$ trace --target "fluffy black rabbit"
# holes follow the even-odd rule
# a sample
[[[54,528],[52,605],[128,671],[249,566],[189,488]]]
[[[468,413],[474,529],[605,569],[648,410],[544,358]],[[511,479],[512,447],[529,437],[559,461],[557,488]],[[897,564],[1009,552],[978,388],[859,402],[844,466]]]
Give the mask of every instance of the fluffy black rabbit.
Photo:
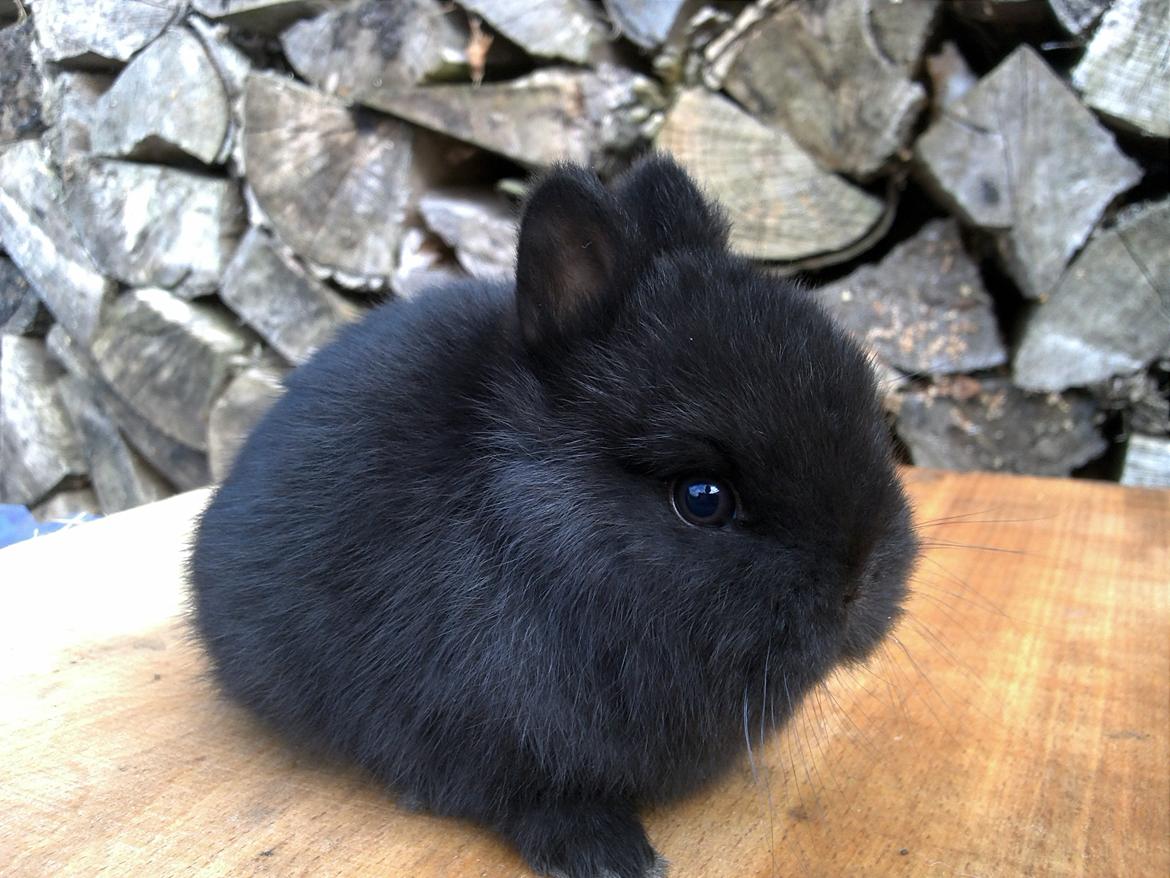
[[[574,878],[658,875],[663,868],[638,819],[638,806],[689,792],[742,759],[746,730],[780,726],[801,694],[839,664],[864,660],[897,620],[917,546],[866,357],[806,294],[728,252],[726,223],[677,165],[661,157],[644,160],[607,190],[588,170],[560,166],[538,183],[523,213],[516,285],[467,281],[379,307],[293,375],[287,393],[259,424],[203,518],[190,565],[198,627],[224,690],[278,727],[347,756],[400,793],[434,811],[481,821],[513,842],[536,871]]]

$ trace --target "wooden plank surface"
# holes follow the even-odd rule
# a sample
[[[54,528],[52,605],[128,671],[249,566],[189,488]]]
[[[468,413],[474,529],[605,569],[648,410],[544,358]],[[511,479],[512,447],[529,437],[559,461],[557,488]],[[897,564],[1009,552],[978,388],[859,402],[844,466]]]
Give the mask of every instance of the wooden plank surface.
[[[1170,493],[1081,482],[911,471],[907,475],[924,537],[934,544],[919,568],[909,618],[872,669],[838,675],[781,735],[756,752],[756,780],[747,763],[715,790],[646,816],[651,840],[673,862],[671,876],[1160,876],[1170,871]],[[527,876],[516,855],[485,832],[464,823],[405,812],[357,773],[294,751],[215,694],[185,623],[180,561],[191,520],[207,496],[198,492],[0,551],[0,875],[176,875]]]

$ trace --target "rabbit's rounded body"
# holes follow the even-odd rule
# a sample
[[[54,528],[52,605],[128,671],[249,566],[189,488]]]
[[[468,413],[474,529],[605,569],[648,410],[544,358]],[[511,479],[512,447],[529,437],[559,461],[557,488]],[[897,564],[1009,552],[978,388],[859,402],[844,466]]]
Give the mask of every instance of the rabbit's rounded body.
[[[565,480],[580,477],[574,461],[560,461],[556,445],[542,447],[549,422],[536,387],[492,380],[516,352],[500,347],[497,324],[511,316],[511,290],[470,284],[437,290],[421,301],[388,303],[292,376],[288,392],[266,415],[206,514],[194,556],[197,613],[220,680],[229,692],[283,729],[351,755],[397,789],[456,814],[463,795],[478,803],[532,777],[640,794],[655,797],[737,754],[725,747],[694,746],[665,760],[656,751],[658,724],[677,725],[672,741],[709,721],[705,705],[687,704],[696,688],[685,668],[664,677],[662,659],[653,655],[678,619],[612,616],[617,606],[596,600],[601,584],[627,587],[613,552],[623,521],[593,523],[562,494]],[[546,531],[554,552],[541,552],[516,537]],[[438,407],[430,389],[439,380],[452,392],[453,405]],[[580,526],[567,531],[559,524],[577,518]],[[501,434],[505,420],[520,428]]]
[[[573,876],[648,874],[655,859],[634,813],[638,805],[690,791],[741,758],[745,735],[783,723],[802,693],[840,662],[864,659],[896,618],[915,545],[865,358],[808,297],[726,253],[721,225],[677,169],[658,159],[633,172],[615,198],[580,171],[558,171],[535,195],[524,220],[517,285],[464,282],[381,306],[292,375],[287,393],[262,420],[204,516],[191,561],[197,623],[224,689],[280,728],[354,759],[391,787],[439,812],[471,817],[507,834],[538,869]],[[736,518],[717,528],[689,525],[671,503],[672,486],[689,474],[710,474],[736,493]]]

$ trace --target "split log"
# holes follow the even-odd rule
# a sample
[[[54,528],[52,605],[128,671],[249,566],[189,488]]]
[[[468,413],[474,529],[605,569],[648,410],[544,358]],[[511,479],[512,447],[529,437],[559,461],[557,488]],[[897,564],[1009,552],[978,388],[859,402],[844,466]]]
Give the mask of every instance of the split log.
[[[266,232],[254,228],[245,236],[224,275],[221,291],[223,301],[292,364],[301,364],[333,337],[341,326],[359,318],[359,310],[321,282],[310,276],[284,255]]]
[[[587,0],[543,0],[535,4],[530,0],[458,0],[459,5],[471,13],[480,17],[494,29],[534,57],[563,59],[578,64],[586,64],[593,56],[595,49],[606,40],[605,29],[596,16],[595,9]]]
[[[37,0],[33,19],[46,60],[65,65],[102,68],[117,67],[147,45],[180,17],[187,0]]]
[[[48,329],[51,322],[51,317],[19,268],[7,258],[0,256],[0,334],[43,336]]]
[[[55,164],[66,168],[91,155],[91,135],[95,111],[101,96],[113,84],[114,78],[111,74],[61,71],[51,82],[46,91],[46,114],[50,127],[45,140]]]
[[[207,448],[208,420],[211,406],[231,377],[246,364],[246,353],[252,342],[226,314],[208,305],[189,303],[161,289],[140,289],[123,294],[109,305],[91,349],[102,377],[132,407],[158,429],[187,446],[204,452]]]
[[[341,102],[286,78],[268,74],[254,74],[248,77],[244,110],[244,152],[246,176],[259,205],[279,237],[299,255],[327,268],[359,278],[385,279],[391,274],[402,225],[413,198],[414,132],[401,122],[351,110]]]
[[[1154,488],[1170,488],[1170,438],[1134,434],[1130,436],[1126,449],[1126,453],[1120,480],[1121,484]]]
[[[926,59],[926,70],[932,86],[931,91],[933,98],[932,115],[936,118],[947,108],[958,101],[979,82],[955,43],[947,40],[937,52]]]
[[[453,249],[460,264],[472,276],[485,278],[511,277],[514,273],[519,227],[517,211],[506,197],[494,192],[470,188],[434,188],[420,199],[419,210],[428,226]]]
[[[126,442],[117,427],[81,380],[67,375],[60,384],[63,403],[82,442],[91,484],[103,513],[109,514],[169,496],[175,492]]]
[[[44,126],[42,111],[42,85],[39,64],[36,58],[33,23],[27,20],[20,24],[0,30],[0,58],[4,59],[0,67],[0,144],[38,135]]]
[[[112,160],[96,160],[76,169],[65,185],[66,202],[76,230],[91,255],[104,272],[131,286],[148,286],[166,288],[187,299],[214,292],[244,226],[244,204],[234,183],[230,180],[168,167]]]
[[[1084,34],[1091,30],[1110,5],[1111,0],[1047,0],[1061,26],[1071,34],[1079,36]]]
[[[1001,379],[980,380],[964,376],[903,394],[896,420],[896,431],[908,448],[915,465],[964,471],[987,470],[1062,476],[1102,454],[1107,445],[1096,425],[1099,413],[1090,399],[1077,395],[1037,395],[1025,393]]]
[[[652,50],[661,45],[667,38],[687,0],[604,0],[605,9],[623,36],[643,49]]]
[[[242,98],[247,77],[252,68],[251,60],[228,39],[229,30],[225,26],[211,23],[192,15],[187,21],[187,25],[200,40],[228,94],[229,101],[234,102]]]
[[[103,304],[113,294],[114,284],[101,274],[77,238],[66,212],[62,209],[63,195],[60,181],[49,169],[42,147],[35,141],[21,141],[0,154],[0,242],[54,316],[78,339],[88,341],[95,331]]]
[[[34,506],[30,510],[34,517],[40,522],[66,521],[87,515],[101,515],[101,508],[97,496],[90,487],[81,488],[64,488],[55,492],[42,502]]]
[[[965,253],[955,221],[934,220],[926,225],[918,234],[894,248],[879,264],[863,266],[848,276],[823,288],[817,296],[837,319],[882,360],[902,371],[935,375],[988,369],[1005,363],[1008,356],[1000,340],[991,298],[984,287],[977,267]]]
[[[722,58],[711,59],[708,55],[712,45],[722,45],[729,40],[734,44],[734,38],[729,36],[734,21],[728,11],[706,5],[702,6],[696,12],[692,8],[694,0],[688,0],[673,28],[668,32],[662,45],[652,62],[654,71],[658,78],[672,87],[696,86],[706,84],[711,90],[719,91],[727,67],[733,59],[733,53],[729,51],[724,63],[716,65]]]
[[[243,125],[243,99],[247,78],[252,69],[252,62],[228,37],[229,32],[226,26],[213,24],[197,16],[190,16],[187,23],[193,33],[197,36],[227,93],[229,111],[227,131],[219,153],[213,161],[218,164],[232,160],[234,168],[243,168],[242,150],[239,136]]]
[[[1160,138],[1170,138],[1170,18],[1170,0],[1116,0],[1104,16],[1082,60],[1072,72],[1072,81],[1089,105],[1126,127]]]
[[[347,100],[361,100],[365,94],[409,88],[427,81],[467,80],[471,77],[467,54],[469,34],[464,17],[453,7],[445,9],[430,0],[398,0],[392,4],[378,0],[363,0],[336,8],[290,27],[280,38],[286,56],[297,73],[326,92]]]
[[[446,84],[404,88],[371,87],[353,95],[356,101],[533,167],[545,166],[558,161],[571,161],[608,169],[615,155],[626,155],[644,140],[662,105],[661,93],[651,80],[609,64],[600,64],[596,70],[569,68],[547,68],[514,80],[479,85]]]
[[[65,481],[86,475],[86,467],[81,442],[62,404],[58,386],[61,373],[49,357],[43,341],[4,334],[0,339],[0,502],[32,506]]]
[[[1129,397],[1129,425],[1132,430],[1150,435],[1170,436],[1170,396],[1163,392],[1151,374],[1142,374],[1140,378],[1141,388]],[[1170,349],[1163,354],[1163,361],[1170,361]],[[1164,370],[1168,363],[1163,362]]]
[[[917,141],[916,155],[926,181],[939,198],[967,222],[996,233],[1004,264],[1027,296],[1041,300],[1051,293],[1072,255],[1081,247],[1106,207],[1117,195],[1140,180],[1140,169],[1117,149],[1112,136],[1082,107],[1075,96],[1030,47],[1022,45],[955,104]]]
[[[1123,420],[1123,429],[1127,432],[1170,437],[1170,396],[1159,387],[1158,371],[1170,371],[1170,350],[1167,350],[1151,370],[1110,377],[1091,386],[1089,390],[1104,411],[1121,413]]]
[[[826,167],[866,179],[875,175],[908,140],[913,124],[926,102],[925,90],[909,76],[918,64],[939,5],[933,2],[898,4],[860,0],[831,0],[827,3],[784,5],[748,31],[723,81],[724,89],[761,122],[784,130]]]
[[[336,4],[336,0],[191,0],[194,9],[207,18],[247,31],[276,36],[299,20],[328,10]]]
[[[1112,228],[1098,233],[1072,263],[1049,300],[1037,307],[1027,320],[1013,368],[1014,383],[1026,389],[1055,390],[1097,383],[1111,376],[1137,372],[1170,349],[1170,215],[1170,198],[1159,202],[1134,206],[1124,211]]]
[[[217,483],[226,477],[239,450],[262,416],[283,392],[284,372],[269,367],[255,366],[245,370],[234,378],[213,406],[210,415],[208,445],[211,474]]]
[[[408,298],[435,286],[466,277],[457,265],[452,265],[447,258],[443,243],[435,236],[422,229],[411,227],[406,229],[402,237],[396,269],[391,279],[391,289],[396,295]]]
[[[208,164],[215,162],[222,154],[229,124],[229,106],[227,89],[201,40],[185,28],[175,27],[168,30],[133,59],[117,78],[110,89],[98,99],[94,112],[91,139],[92,152],[99,155],[166,161],[185,154]]]
[[[55,324],[46,337],[47,348],[56,361],[74,377],[82,381],[89,392],[116,423],[131,445],[159,472],[172,484],[182,490],[190,490],[207,485],[211,481],[207,455],[172,438],[158,429],[129,405],[101,378],[97,364],[89,354],[63,330],[60,324]]]
[[[945,4],[940,0],[865,0],[863,12],[877,48],[881,55],[907,74],[914,74],[920,66],[926,46],[930,42]]]
[[[755,259],[793,261],[821,254],[832,254],[853,245],[878,225],[886,209],[880,200],[823,170],[785,132],[763,125],[724,98],[699,88],[682,91],[658,135],[657,146],[673,154],[725,206],[732,224],[731,243],[735,249]]]

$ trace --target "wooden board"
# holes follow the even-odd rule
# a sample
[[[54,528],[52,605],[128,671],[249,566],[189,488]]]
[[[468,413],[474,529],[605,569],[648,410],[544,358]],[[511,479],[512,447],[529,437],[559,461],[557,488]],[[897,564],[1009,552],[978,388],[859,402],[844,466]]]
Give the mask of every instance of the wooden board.
[[[1148,876],[1170,875],[1170,492],[1073,481],[917,472],[907,474],[924,536],[934,544],[920,566],[909,619],[872,669],[841,675],[807,705],[788,731],[755,753],[757,781],[747,763],[713,791],[647,815],[650,838],[673,863],[671,876]],[[295,752],[215,694],[205,677],[205,663],[184,622],[180,561],[191,520],[207,496],[197,492],[0,551],[0,875],[141,875],[527,876],[517,856],[485,832],[460,822],[407,812],[357,773]]]

